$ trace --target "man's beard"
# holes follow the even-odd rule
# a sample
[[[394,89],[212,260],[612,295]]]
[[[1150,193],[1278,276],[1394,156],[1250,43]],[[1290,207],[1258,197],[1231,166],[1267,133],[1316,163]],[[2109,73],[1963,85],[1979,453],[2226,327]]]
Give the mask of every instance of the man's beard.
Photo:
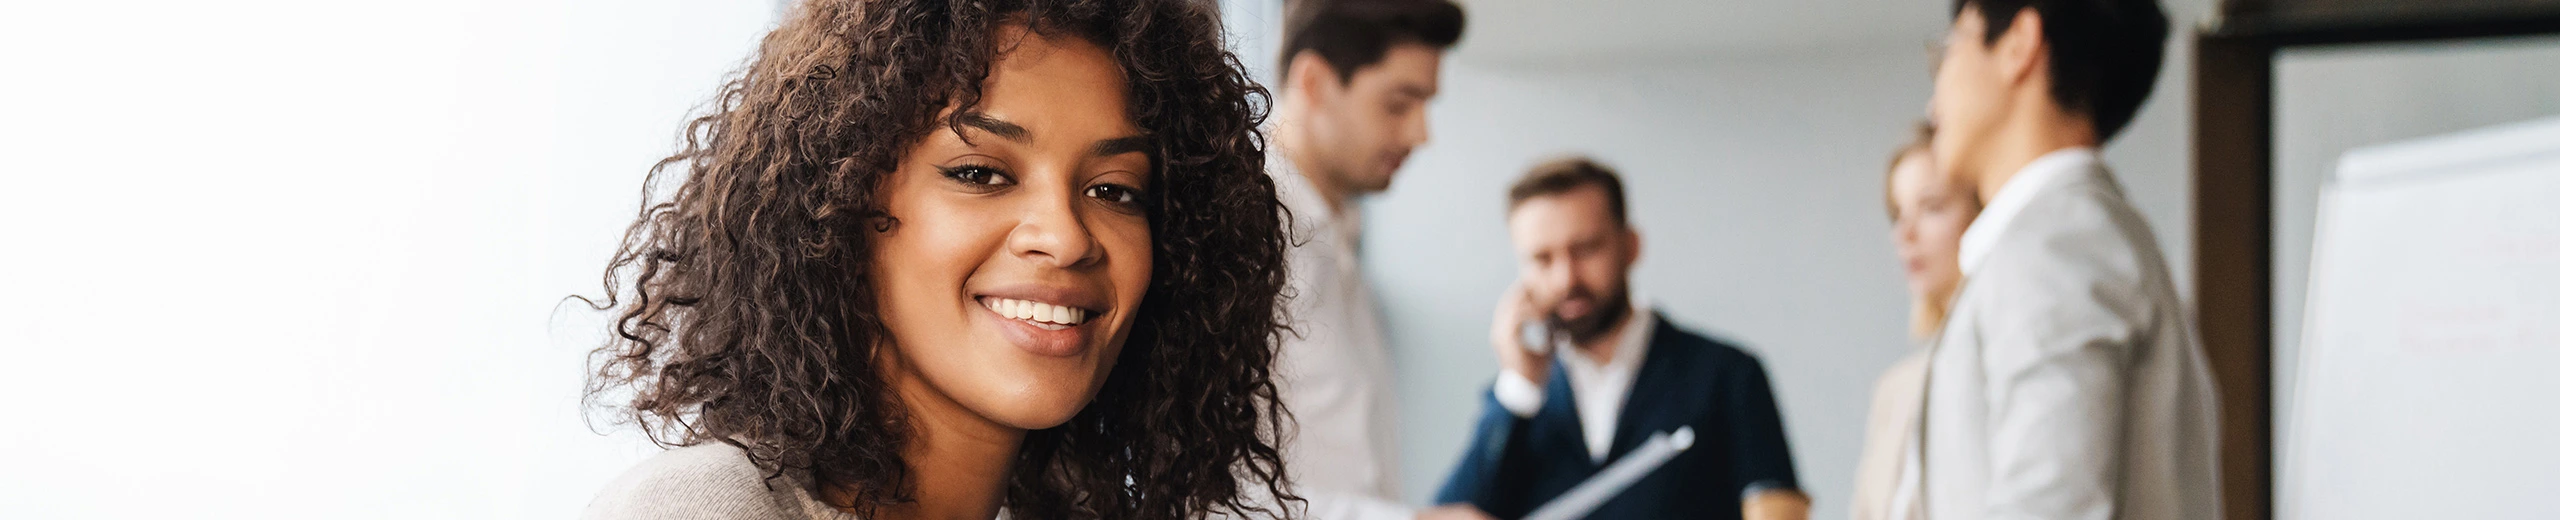
[[[1608,332],[1633,310],[1628,292],[1622,289],[1606,299],[1592,298],[1600,302],[1594,310],[1577,319],[1567,320],[1552,314],[1548,316],[1550,322],[1556,324],[1556,329],[1577,345],[1585,345]]]

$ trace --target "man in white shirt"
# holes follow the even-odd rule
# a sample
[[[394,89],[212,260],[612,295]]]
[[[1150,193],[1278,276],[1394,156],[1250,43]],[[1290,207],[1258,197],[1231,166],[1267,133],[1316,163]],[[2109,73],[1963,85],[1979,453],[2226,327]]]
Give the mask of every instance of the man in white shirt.
[[[2207,368],[2150,227],[2126,199],[2098,156],[2098,148],[2127,125],[2150,91],[2160,68],[2167,20],[2154,0],[1956,0],[1956,17],[1943,45],[1931,107],[1937,130],[1932,147],[1943,173],[1977,186],[1986,205],[1959,241],[1958,263],[1965,279],[1930,359],[1916,448],[1919,468],[1905,473],[1895,517],[1946,519],[2220,519],[2215,399]]]
[[[1358,197],[1385,190],[1407,155],[1429,138],[1424,105],[1437,94],[1440,57],[1463,32],[1464,14],[1447,0],[1296,0],[1287,4],[1282,42],[1280,96],[1272,129],[1272,175],[1293,223],[1293,247],[1288,260],[1294,333],[1282,340],[1277,378],[1281,400],[1295,420],[1281,450],[1298,494],[1306,500],[1306,517],[1318,520],[1402,520],[1420,518],[1482,518],[1473,508],[1453,507],[1418,512],[1400,501],[1395,400],[1389,353],[1360,267]]]
[[[1765,371],[1754,357],[1739,348],[1677,327],[1631,297],[1627,275],[1641,249],[1640,237],[1626,219],[1624,189],[1615,172],[1584,158],[1565,158],[1536,166],[1510,190],[1510,236],[1521,263],[1521,277],[1498,306],[1490,339],[1501,365],[1469,450],[1440,492],[1438,502],[1472,504],[1498,517],[1519,517],[1558,498],[1607,467],[1630,462],[1629,454],[1654,434],[1689,431],[1693,444],[1582,517],[1608,519],[1803,520],[1810,504],[1797,485],[1790,452]],[[1542,322],[1542,338],[1523,343],[1524,324]]]

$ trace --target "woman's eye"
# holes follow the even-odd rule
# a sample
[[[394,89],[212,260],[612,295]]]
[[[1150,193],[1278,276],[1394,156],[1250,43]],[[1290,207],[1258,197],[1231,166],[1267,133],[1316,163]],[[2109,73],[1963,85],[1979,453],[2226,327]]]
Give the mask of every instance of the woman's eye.
[[[958,182],[965,184],[987,186],[996,186],[1007,185],[1013,182],[1011,178],[1001,171],[984,166],[964,165],[965,166],[943,167],[941,171],[944,176]]]
[[[1142,200],[1142,194],[1136,190],[1125,186],[1105,184],[1088,188],[1085,195],[1117,204],[1132,205],[1136,204]]]

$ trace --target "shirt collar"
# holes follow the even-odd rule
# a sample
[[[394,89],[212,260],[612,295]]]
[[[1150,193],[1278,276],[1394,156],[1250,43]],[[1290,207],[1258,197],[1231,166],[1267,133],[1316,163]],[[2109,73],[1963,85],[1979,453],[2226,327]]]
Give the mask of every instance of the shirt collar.
[[[2047,153],[2022,167],[1987,203],[1959,239],[1958,259],[1960,272],[1968,276],[1975,272],[2002,235],[2014,225],[2014,221],[2035,196],[2067,176],[2091,170],[2100,163],[2095,150],[2087,147],[2071,147]]]
[[[1339,233],[1344,240],[1346,250],[1355,249],[1360,242],[1360,216],[1357,201],[1345,201],[1338,215],[1333,207],[1294,164],[1275,148],[1268,153],[1266,170],[1273,179],[1277,197],[1289,211],[1292,227],[1297,234],[1324,232]]]

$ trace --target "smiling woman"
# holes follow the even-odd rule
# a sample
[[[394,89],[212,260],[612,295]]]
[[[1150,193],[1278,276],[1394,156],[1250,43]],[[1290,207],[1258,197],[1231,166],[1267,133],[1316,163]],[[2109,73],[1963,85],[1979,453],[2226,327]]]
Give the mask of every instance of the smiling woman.
[[[799,6],[689,127],[683,150],[662,162],[648,184],[682,170],[672,192],[645,191],[646,206],[608,270],[603,308],[619,313],[614,339],[597,350],[588,392],[671,449],[618,478],[589,508],[589,517],[748,517],[987,518],[1004,508],[1023,518],[1192,518],[1214,511],[1254,513],[1252,495],[1289,497],[1275,444],[1283,414],[1270,379],[1285,238],[1257,130],[1265,97],[1222,47],[1213,5],[1177,0],[970,2],[818,0]]]

